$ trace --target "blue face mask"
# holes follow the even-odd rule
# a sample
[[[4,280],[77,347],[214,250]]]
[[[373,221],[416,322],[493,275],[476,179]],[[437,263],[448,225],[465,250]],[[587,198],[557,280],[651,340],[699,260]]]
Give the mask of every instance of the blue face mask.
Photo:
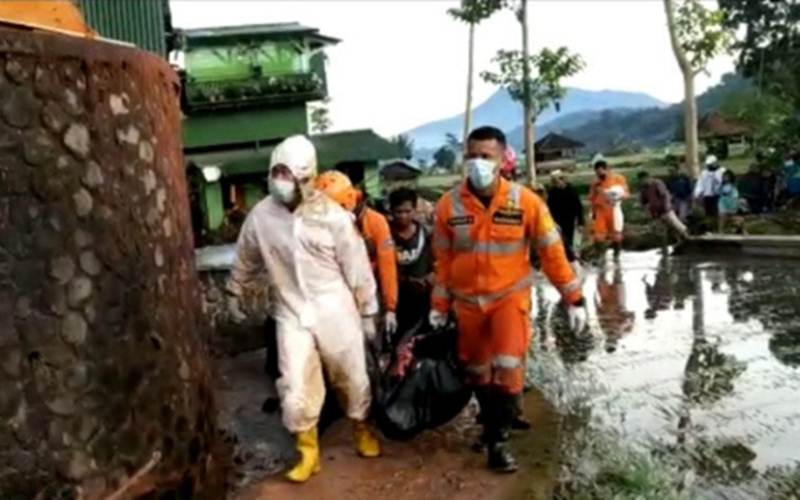
[[[466,160],[466,167],[469,181],[476,190],[483,191],[491,187],[496,177],[496,163],[489,160],[478,158]]]

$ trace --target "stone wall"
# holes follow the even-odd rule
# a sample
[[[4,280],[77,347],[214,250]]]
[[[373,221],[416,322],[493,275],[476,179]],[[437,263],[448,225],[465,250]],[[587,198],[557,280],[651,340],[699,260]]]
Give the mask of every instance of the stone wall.
[[[245,303],[227,293],[226,289],[235,252],[235,244],[203,247],[196,251],[196,262],[201,286],[203,309],[210,322],[212,337],[208,340],[216,356],[233,355],[248,351],[264,348],[264,329],[269,313],[269,301],[266,295],[251,297],[250,303]],[[256,285],[256,289],[267,290],[267,283],[265,278],[260,287]]]
[[[125,498],[221,498],[213,453],[214,413],[206,348],[207,323],[203,318],[193,255],[187,192],[183,169],[177,78],[164,61],[139,51],[115,45],[23,30],[0,29],[0,499],[105,498],[123,488]]]

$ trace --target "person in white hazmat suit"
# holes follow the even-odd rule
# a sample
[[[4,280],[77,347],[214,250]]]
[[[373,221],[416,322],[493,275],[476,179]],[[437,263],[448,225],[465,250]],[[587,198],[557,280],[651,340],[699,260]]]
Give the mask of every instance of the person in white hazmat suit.
[[[371,402],[371,395],[365,356],[365,336],[374,338],[378,308],[376,288],[364,242],[358,234],[350,215],[336,203],[312,187],[316,172],[316,152],[310,141],[302,136],[292,136],[278,145],[271,156],[269,175],[269,195],[252,209],[244,223],[236,245],[236,256],[229,285],[230,292],[246,299],[249,285],[265,272],[274,299],[273,312],[277,325],[278,358],[281,375],[277,382],[284,424],[296,437],[296,443],[301,459],[286,475],[290,481],[303,482],[320,469],[317,423],[325,397],[323,368],[348,417],[354,421],[354,436],[357,452],[364,457],[377,457],[380,453],[379,443],[365,424]]]

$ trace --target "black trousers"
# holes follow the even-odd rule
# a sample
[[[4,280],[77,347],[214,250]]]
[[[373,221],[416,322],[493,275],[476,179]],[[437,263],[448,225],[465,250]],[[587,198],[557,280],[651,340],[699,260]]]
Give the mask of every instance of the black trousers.
[[[576,256],[574,250],[574,240],[575,228],[574,223],[570,224],[566,224],[560,225],[562,231],[561,235],[565,250],[566,255],[569,262],[572,262],[576,260]]]
[[[703,198],[703,204],[705,213],[707,217],[717,217],[719,214],[719,196],[707,196]]]

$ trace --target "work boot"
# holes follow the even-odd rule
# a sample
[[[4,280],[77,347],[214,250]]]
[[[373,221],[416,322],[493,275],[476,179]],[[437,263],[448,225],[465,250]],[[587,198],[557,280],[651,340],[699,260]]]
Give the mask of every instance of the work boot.
[[[494,472],[503,473],[513,473],[518,470],[518,466],[514,457],[505,442],[495,442],[488,445],[488,468]]]
[[[297,483],[304,483],[314,474],[318,473],[321,469],[320,462],[317,428],[315,427],[307,431],[300,432],[296,434],[296,446],[301,456],[299,462],[290,470],[286,473],[285,477],[290,481]]]
[[[511,429],[517,431],[526,431],[531,429],[532,425],[530,421],[523,416],[515,416],[511,422]]]
[[[365,422],[361,421],[354,421],[353,430],[353,435],[357,452],[362,458],[374,458],[380,456],[380,446],[378,440],[370,430]]]

